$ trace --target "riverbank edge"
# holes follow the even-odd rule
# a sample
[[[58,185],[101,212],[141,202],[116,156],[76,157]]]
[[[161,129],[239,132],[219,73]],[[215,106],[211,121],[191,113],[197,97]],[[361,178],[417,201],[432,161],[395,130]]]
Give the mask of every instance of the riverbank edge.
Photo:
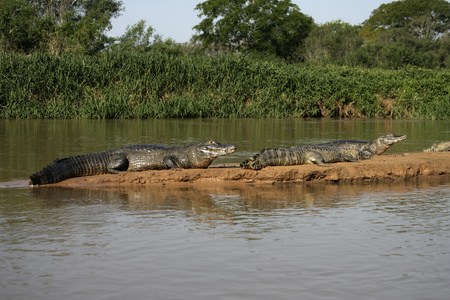
[[[412,180],[450,180],[450,152],[427,153],[419,152],[417,153],[404,153],[388,154],[377,156],[370,160],[348,163],[335,163],[328,167],[313,165],[284,166],[268,167],[258,171],[245,169],[241,169],[238,164],[215,164],[206,169],[158,170],[117,174],[108,174],[73,178],[61,182],[44,186],[73,187],[103,186],[107,187],[118,186],[144,186],[156,184],[161,185],[167,185],[185,183],[200,185],[208,184],[261,183],[267,184],[284,183],[320,182],[325,183],[353,183],[376,182],[398,182]]]

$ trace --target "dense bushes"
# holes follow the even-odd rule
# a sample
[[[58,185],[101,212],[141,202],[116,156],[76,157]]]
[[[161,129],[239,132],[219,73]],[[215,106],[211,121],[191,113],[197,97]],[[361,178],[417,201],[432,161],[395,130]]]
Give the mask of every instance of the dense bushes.
[[[237,56],[219,56],[215,57],[170,55],[159,52],[139,53],[115,53],[92,56],[53,56],[45,54],[38,54],[26,57],[14,54],[0,55],[0,118],[178,118],[211,117],[378,117],[444,119],[450,117],[450,71],[412,68],[396,70],[369,69],[331,66],[291,65],[278,61],[271,62]]]

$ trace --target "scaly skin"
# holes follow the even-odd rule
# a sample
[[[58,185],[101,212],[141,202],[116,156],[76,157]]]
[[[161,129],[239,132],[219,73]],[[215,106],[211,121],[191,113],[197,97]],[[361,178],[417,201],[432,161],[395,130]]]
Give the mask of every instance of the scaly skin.
[[[450,151],[450,141],[445,141],[447,142],[442,142],[433,144],[432,146],[423,150],[423,152],[441,152]]]
[[[237,150],[237,146],[234,144],[225,145],[212,140],[208,142],[203,142],[181,147],[148,144],[127,146],[113,150],[65,158],[56,160],[48,166],[35,174],[30,176],[30,185],[38,185],[54,183],[70,178],[75,177],[113,173],[136,171],[183,168],[207,168],[216,158],[233,153]]]
[[[374,139],[369,142],[353,140],[342,140],[334,141],[318,145],[321,146],[329,146],[336,147],[342,149],[353,149],[369,153],[373,155],[379,155],[383,153],[396,143],[405,140],[407,137],[407,135],[396,135],[389,133]]]
[[[302,147],[282,148],[274,149],[268,148],[264,149],[259,153],[247,160],[241,163],[240,166],[245,169],[251,169],[258,170],[268,166],[286,166],[291,165],[314,164],[325,166],[329,166],[328,163],[339,162],[352,162],[357,161],[360,159],[367,159],[371,158],[371,155],[354,149],[346,149],[342,150],[334,147],[322,146],[300,146]]]

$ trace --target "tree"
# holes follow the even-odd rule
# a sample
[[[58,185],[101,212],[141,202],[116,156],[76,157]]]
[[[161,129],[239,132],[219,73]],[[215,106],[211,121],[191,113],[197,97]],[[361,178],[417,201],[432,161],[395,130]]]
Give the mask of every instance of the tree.
[[[115,51],[128,51],[143,52],[149,49],[151,45],[151,38],[154,32],[153,27],[149,26],[145,30],[146,24],[145,20],[140,20],[135,24],[131,26],[127,26],[126,31],[122,36],[118,38],[118,43],[112,45],[111,49]]]
[[[337,20],[339,21],[329,22],[322,25],[316,25],[305,40],[305,48],[304,52],[305,60],[310,61],[320,61],[324,62],[340,60],[344,58],[350,53],[361,47],[363,43],[362,39],[359,36],[360,27],[351,25],[347,23]]]
[[[442,0],[401,0],[382,5],[373,11],[369,19],[364,22],[360,34],[365,41],[365,46],[358,50],[357,56],[366,60],[365,65],[378,66],[385,68],[400,68],[408,65],[426,68],[442,68],[449,67],[447,56],[449,52],[448,43],[448,37],[450,33],[450,2]]]
[[[39,18],[38,9],[27,1],[23,0],[2,0],[0,8],[0,49],[3,51],[19,51],[27,53],[39,47],[40,42],[43,37],[43,33],[48,26],[51,25],[51,21],[47,18]]]
[[[307,36],[313,24],[313,19],[301,13],[298,7],[289,0],[209,0],[197,5],[195,9],[200,11],[199,17],[205,17],[200,23],[193,28],[199,33],[193,36],[194,40],[202,43],[204,47],[219,46],[235,52],[244,53],[255,52],[267,52],[287,59],[293,52],[297,50]]]
[[[112,40],[106,36],[105,32],[111,28],[111,18],[119,16],[123,2],[114,0],[3,0],[0,9],[0,42],[3,49],[28,53],[39,50],[45,50],[56,53],[63,51],[76,51],[84,53],[94,53],[103,49]]]
[[[390,33],[400,32],[400,35],[410,34],[418,38],[433,39],[439,38],[450,31],[450,3],[444,0],[402,0],[392,2],[387,4],[383,4],[372,12],[370,18],[363,23],[362,35],[367,39],[373,41],[377,39],[380,33]]]
[[[131,26],[127,26],[125,33],[117,39],[116,43],[112,44],[109,48],[110,51],[129,52],[135,52],[142,53],[152,51],[158,51],[166,53],[166,54],[179,55],[183,53],[183,47],[172,39],[169,38],[164,40],[162,36],[158,34],[154,35],[155,29],[151,26],[146,27],[146,20],[139,20],[137,23]]]
[[[119,16],[122,8],[122,2],[114,0],[79,0],[68,3],[69,0],[60,0],[60,3],[67,3],[60,7],[60,27],[56,30],[57,36],[64,37],[69,46],[74,48],[79,52],[91,54],[102,50],[110,43],[114,40],[107,37],[105,32],[112,28],[111,22],[111,18]]]

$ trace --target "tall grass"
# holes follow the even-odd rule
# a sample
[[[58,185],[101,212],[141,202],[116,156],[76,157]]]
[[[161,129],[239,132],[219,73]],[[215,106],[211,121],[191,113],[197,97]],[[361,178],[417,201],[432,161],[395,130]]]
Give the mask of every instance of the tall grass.
[[[429,70],[413,68],[395,71],[389,70],[326,66],[289,65],[278,61],[271,62],[236,56],[207,57],[203,56],[179,56],[153,52],[144,54],[122,53],[108,53],[98,56],[55,56],[40,54],[27,57],[11,54],[0,55],[0,118],[129,118],[264,117],[378,117],[444,119],[450,118],[450,70]]]

